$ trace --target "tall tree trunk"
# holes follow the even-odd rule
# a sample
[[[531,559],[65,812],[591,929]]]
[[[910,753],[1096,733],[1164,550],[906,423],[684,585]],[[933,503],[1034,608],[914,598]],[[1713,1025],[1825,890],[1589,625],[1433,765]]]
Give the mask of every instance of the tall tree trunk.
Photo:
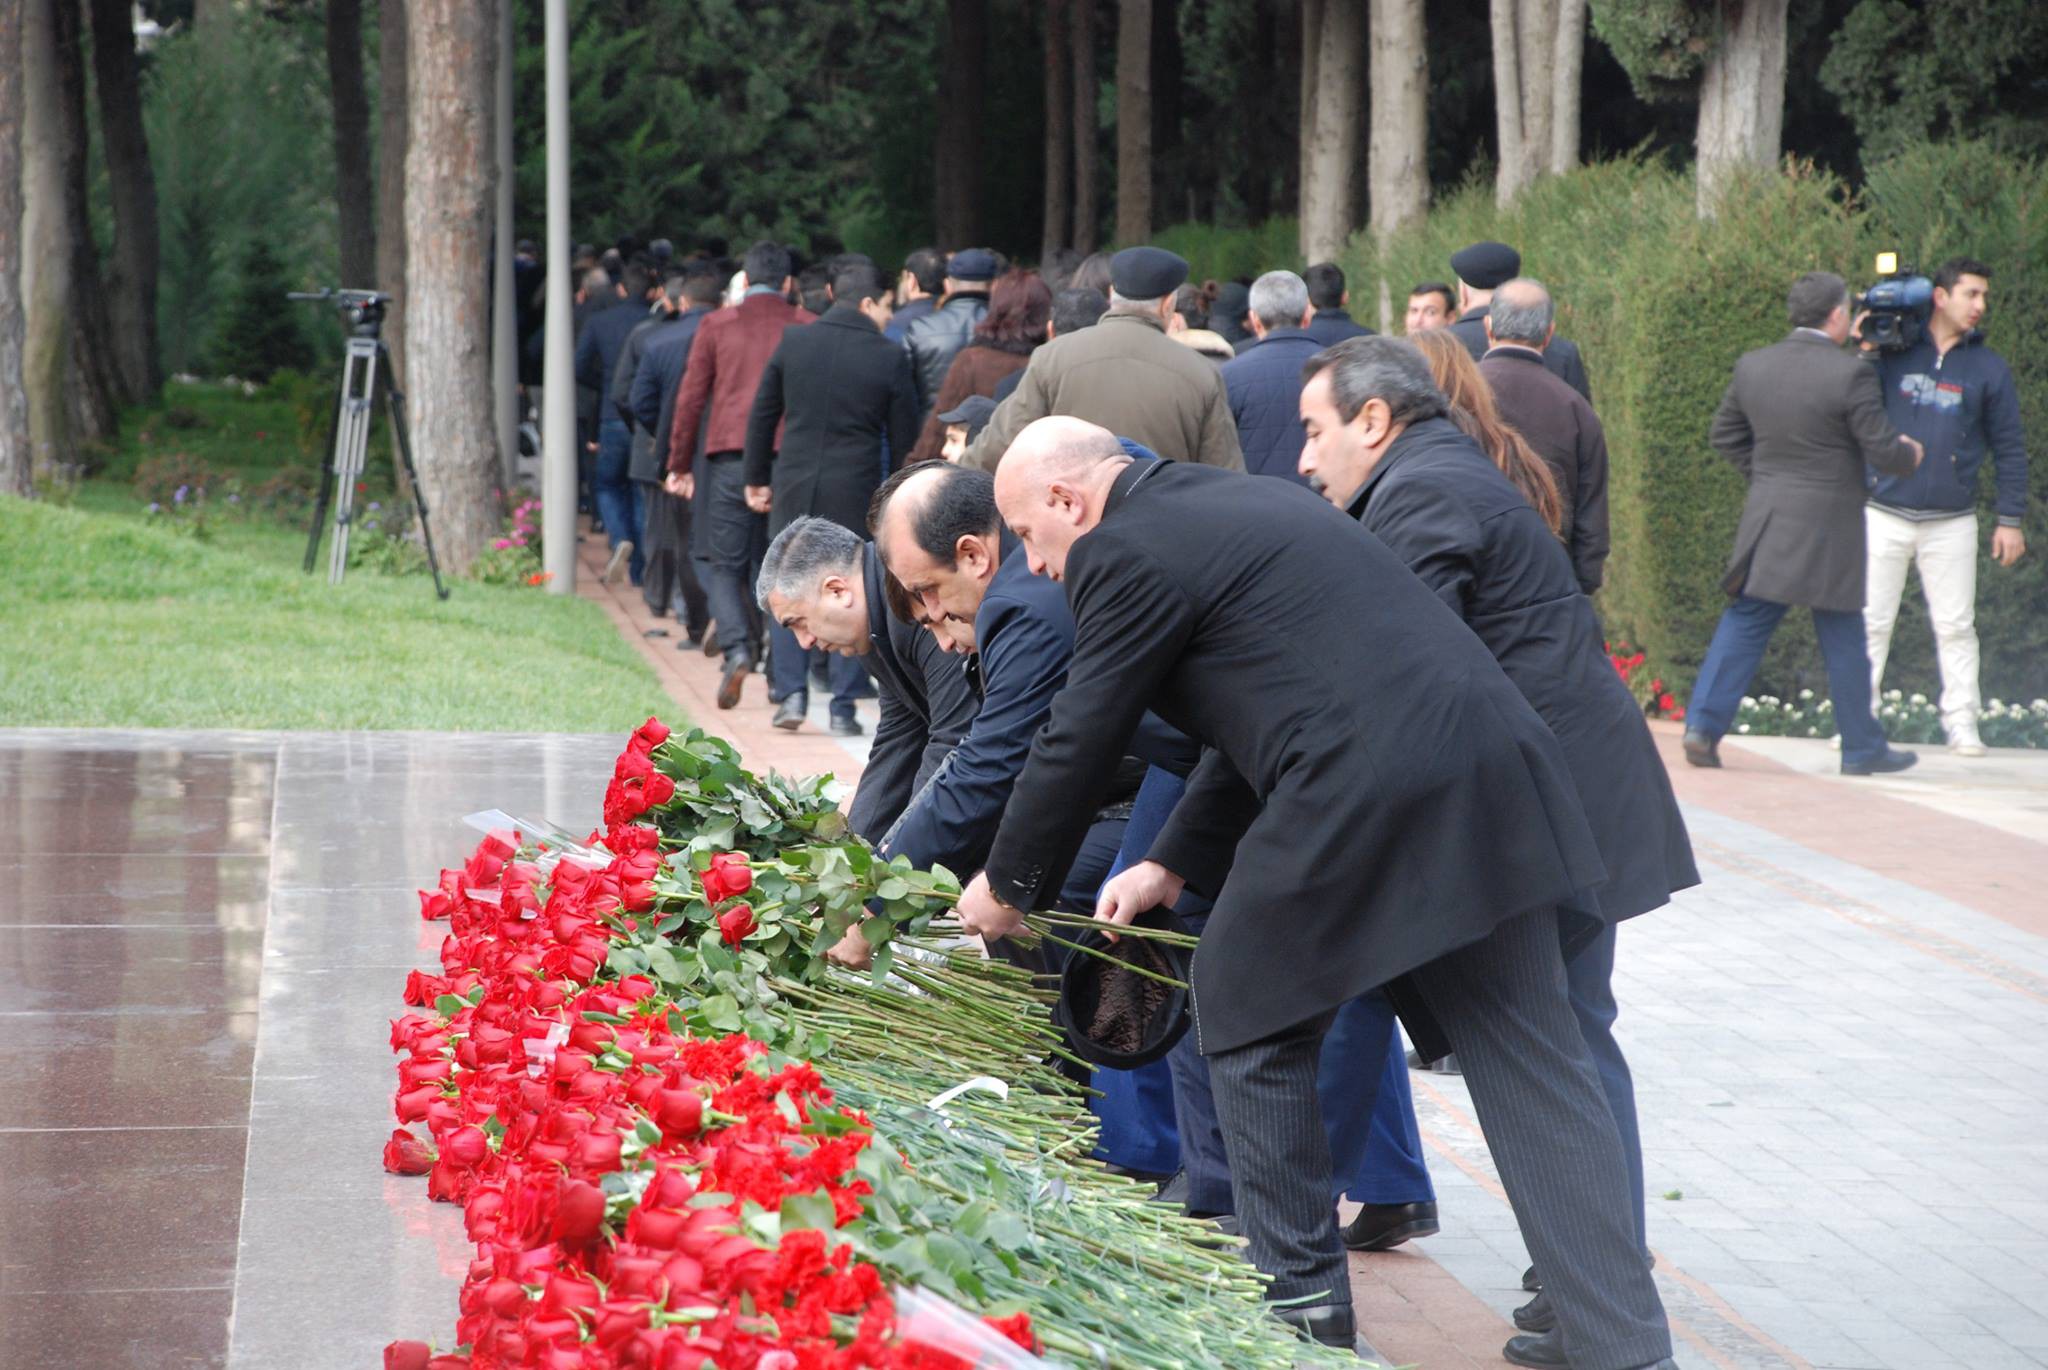
[[[1304,48],[1315,56],[1314,111],[1301,197],[1300,239],[1303,257],[1311,264],[1333,260],[1343,250],[1356,223],[1357,175],[1364,92],[1366,0],[1322,0],[1320,38]]]
[[[1117,175],[1116,239],[1126,246],[1145,242],[1152,233],[1152,0],[1120,0],[1116,79],[1117,101]]]
[[[96,251],[87,213],[85,87],[80,8],[73,0],[26,0],[20,58],[25,71],[22,149],[23,214],[20,257],[26,316],[23,367],[36,472],[81,462],[85,445],[111,438],[117,426],[114,393],[107,365],[108,333]]]
[[[488,250],[497,169],[492,125],[499,0],[413,0],[409,7],[409,125],[405,219],[408,263],[407,377],[416,465],[440,554],[457,573],[464,571],[498,531],[501,513],[494,490],[498,483],[490,362],[489,297],[479,267]]]
[[[1307,226],[1304,207],[1313,179],[1311,165],[1318,95],[1319,55],[1322,38],[1324,9],[1328,0],[1302,0],[1299,10],[1300,95],[1297,116],[1296,198],[1299,242],[1306,260],[1315,260],[1307,257]]]
[[[1697,130],[1696,204],[1700,217],[1709,218],[1731,173],[1742,166],[1771,166],[1781,151],[1787,48],[1787,14],[1790,0],[1718,0],[1720,42],[1707,60],[1702,78]]]
[[[1071,17],[1073,125],[1073,248],[1083,253],[1095,252],[1099,239],[1098,154],[1099,149],[1098,84],[1096,53],[1098,0],[1074,0]]]
[[[379,82],[377,198],[375,244],[375,288],[393,298],[384,332],[395,370],[403,376],[407,261],[405,206],[406,194],[406,160],[409,122],[407,0],[379,0]]]
[[[142,118],[142,103],[129,0],[90,0],[93,64],[114,228],[113,262],[106,288],[113,369],[121,398],[128,403],[148,402],[161,391],[162,378],[157,321],[159,235],[156,185]]]
[[[1587,20],[1587,0],[1557,0],[1555,43],[1552,74],[1551,133],[1547,170],[1555,175],[1577,167],[1581,134],[1581,91]]]
[[[1370,143],[1368,163],[1370,218],[1373,231],[1381,241],[1425,212],[1430,190],[1427,172],[1427,56],[1423,0],[1372,0],[1370,14]]]
[[[946,45],[939,77],[939,122],[935,164],[935,217],[940,244],[950,251],[976,244],[980,236],[980,182],[986,55],[987,0],[948,0]]]
[[[1043,0],[1044,186],[1040,262],[1073,240],[1069,237],[1073,182],[1074,118],[1068,31],[1069,0]]]
[[[22,125],[24,109],[23,0],[0,0],[0,495],[29,496],[33,491],[33,460],[23,368],[25,325],[21,284],[23,196]]]
[[[1151,41],[1150,45],[1152,190],[1153,218],[1171,222],[1194,217],[1188,198],[1191,188],[1182,146],[1184,90],[1182,53],[1178,25],[1178,0],[1151,0]]]
[[[327,0],[325,34],[333,120],[339,238],[340,284],[347,288],[368,288],[376,276],[376,217],[370,135],[370,112],[366,89],[363,58],[361,0]]]
[[[1504,205],[1533,181],[1549,162],[1552,136],[1551,106],[1556,48],[1556,25],[1559,0],[1490,0],[1499,162],[1496,181],[1497,201]]]

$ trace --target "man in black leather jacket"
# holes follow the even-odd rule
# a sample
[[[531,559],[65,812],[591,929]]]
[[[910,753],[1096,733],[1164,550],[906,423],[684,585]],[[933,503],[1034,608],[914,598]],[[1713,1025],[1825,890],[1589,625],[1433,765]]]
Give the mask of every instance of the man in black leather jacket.
[[[955,357],[972,339],[976,327],[988,313],[990,288],[999,266],[994,252],[970,247],[954,254],[948,262],[944,297],[937,308],[914,321],[903,334],[911,356],[919,426],[930,416],[940,389]]]

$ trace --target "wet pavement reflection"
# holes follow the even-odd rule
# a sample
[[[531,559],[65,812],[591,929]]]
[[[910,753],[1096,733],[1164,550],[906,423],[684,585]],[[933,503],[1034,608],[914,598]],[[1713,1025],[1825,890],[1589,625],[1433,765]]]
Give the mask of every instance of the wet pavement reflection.
[[[427,1203],[423,1185],[383,1175],[378,1157],[390,1127],[391,1062],[385,1035],[407,967],[433,964],[444,927],[420,922],[413,890],[465,856],[474,839],[460,816],[488,806],[590,827],[620,738],[504,735],[206,733],[0,730],[0,1366],[364,1366],[391,1337],[448,1338],[466,1254],[458,1209]]]

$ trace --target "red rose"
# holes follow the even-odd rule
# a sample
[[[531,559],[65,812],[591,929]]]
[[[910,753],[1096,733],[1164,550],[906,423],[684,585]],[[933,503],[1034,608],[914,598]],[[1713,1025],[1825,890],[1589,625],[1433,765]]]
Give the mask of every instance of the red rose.
[[[448,1155],[456,1164],[466,1167],[473,1167],[481,1163],[490,1151],[487,1136],[476,1126],[464,1126],[449,1134],[444,1143]]]
[[[434,1164],[437,1158],[435,1148],[429,1143],[422,1141],[406,1129],[400,1128],[394,1130],[384,1149],[383,1158],[384,1169],[394,1174],[411,1175],[426,1173]]]
[[[604,1215],[605,1196],[597,1186],[581,1181],[564,1181],[559,1195],[552,1235],[559,1241],[589,1241],[598,1235]]]
[[[384,1370],[425,1370],[432,1358],[431,1348],[425,1343],[417,1341],[393,1341],[384,1348]]]
[[[730,945],[737,947],[757,926],[749,904],[741,903],[731,907],[719,914],[717,921],[723,940]]]
[[[752,887],[753,881],[751,869],[744,854],[734,852],[714,854],[710,865],[702,875],[705,900],[714,905],[734,896],[744,893]]]
[[[688,1138],[696,1136],[702,1129],[704,1105],[703,1097],[697,1091],[663,1089],[659,1093],[654,1111],[654,1119],[666,1135],[672,1138]]]

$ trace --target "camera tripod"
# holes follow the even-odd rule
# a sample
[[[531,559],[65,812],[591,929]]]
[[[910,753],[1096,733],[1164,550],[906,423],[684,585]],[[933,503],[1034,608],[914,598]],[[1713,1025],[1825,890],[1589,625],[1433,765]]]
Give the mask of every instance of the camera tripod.
[[[335,301],[350,329],[330,434],[330,460],[323,468],[303,569],[310,574],[314,570],[322,535],[332,506],[334,531],[329,553],[329,582],[339,586],[347,568],[349,538],[355,514],[356,487],[364,468],[368,442],[380,392],[385,401],[395,445],[417,509],[423,543],[438,598],[448,599],[449,591],[442,581],[431,537],[428,516],[410,445],[404,397],[395,380],[389,354],[379,334],[390,297],[373,291],[330,289],[312,293],[291,292],[290,299]]]

